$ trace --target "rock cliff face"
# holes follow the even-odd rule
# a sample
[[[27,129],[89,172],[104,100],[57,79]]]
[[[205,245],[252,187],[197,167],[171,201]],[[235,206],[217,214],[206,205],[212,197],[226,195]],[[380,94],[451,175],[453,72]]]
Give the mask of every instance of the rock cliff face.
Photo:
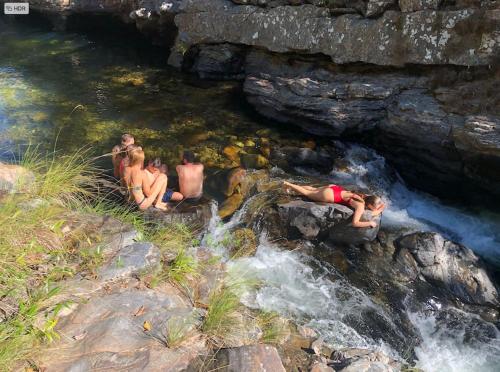
[[[323,136],[338,137],[367,143],[382,152],[409,182],[436,194],[458,195],[477,187],[500,197],[498,172],[494,171],[500,166],[500,142],[498,80],[500,5],[494,1],[266,1],[188,0],[183,2],[175,19],[179,34],[170,61],[204,77],[219,78],[227,71],[227,76],[243,78],[247,99],[261,114],[284,124],[296,125],[311,133]]]

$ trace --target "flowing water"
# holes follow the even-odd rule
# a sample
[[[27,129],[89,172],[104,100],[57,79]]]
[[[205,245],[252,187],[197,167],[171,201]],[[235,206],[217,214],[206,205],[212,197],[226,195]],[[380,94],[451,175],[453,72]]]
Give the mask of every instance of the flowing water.
[[[229,144],[268,138],[275,143],[299,145],[310,138],[301,133],[281,128],[255,116],[247,107],[235,82],[203,82],[165,67],[166,52],[131,43],[130,38],[84,36],[76,33],[53,33],[25,26],[0,24],[0,146],[4,157],[19,144],[30,142],[69,153],[89,144],[97,155],[108,152],[123,132],[133,132],[150,156],[159,156],[172,167],[177,161],[183,148],[193,148],[208,167],[228,168],[233,165],[222,153],[223,147]],[[407,357],[402,350],[393,346],[406,337],[386,309],[351,282],[330,263],[321,261],[302,251],[291,251],[268,239],[263,230],[256,256],[230,262],[230,266],[251,272],[263,281],[262,288],[243,299],[248,306],[271,310],[314,328],[332,345],[380,349],[395,357]],[[383,157],[364,147],[336,142],[334,146],[345,150],[345,164],[326,175],[319,175],[309,169],[296,168],[293,177],[313,176],[325,181],[370,188],[384,196],[389,204],[381,222],[386,228],[405,231],[426,230],[437,231],[468,246],[494,263],[500,264],[500,219],[498,214],[481,212],[458,206],[443,205],[439,200],[408,188],[386,164]],[[473,315],[444,310],[430,313],[408,311],[409,319],[424,341],[414,349],[419,366],[426,371],[493,371],[500,363],[499,329]],[[217,244],[230,229],[241,224],[251,209],[252,203],[263,195],[256,195],[247,201],[228,223],[223,224],[215,218],[210,227],[211,246],[220,254],[225,254],[223,247]]]

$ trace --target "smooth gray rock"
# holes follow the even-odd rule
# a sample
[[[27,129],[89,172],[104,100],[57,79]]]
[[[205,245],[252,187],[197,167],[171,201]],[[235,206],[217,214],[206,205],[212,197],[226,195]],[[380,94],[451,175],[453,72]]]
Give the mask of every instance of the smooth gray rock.
[[[160,253],[157,247],[148,242],[139,242],[122,248],[112,260],[100,269],[98,274],[100,279],[103,281],[112,281],[132,277],[141,274],[154,271],[158,269],[160,265]]]
[[[179,33],[176,49],[184,49],[194,45],[228,43],[259,47],[275,52],[296,52],[308,54],[321,54],[329,56],[333,62],[340,64],[362,62],[383,65],[400,66],[408,63],[429,65],[449,64],[474,66],[494,64],[500,43],[495,35],[500,19],[496,10],[482,9],[466,9],[454,11],[442,11],[426,10],[408,13],[387,10],[381,17],[373,19],[351,14],[332,17],[328,9],[311,5],[275,7],[270,9],[247,5],[237,5],[228,0],[185,0],[175,18]],[[468,30],[464,41],[463,28]]]
[[[322,204],[308,201],[298,200],[293,200],[284,204],[278,204],[278,210],[280,218],[278,222],[291,240],[297,236],[310,240],[312,239],[329,238],[333,243],[356,244],[372,241],[376,238],[379,228],[356,228],[351,225],[352,221],[353,210],[345,206],[338,204]],[[362,219],[369,220],[372,212],[366,211]],[[379,224],[380,220],[380,216],[373,219]]]
[[[25,192],[29,190],[33,186],[35,181],[35,177],[33,173],[25,168],[21,166],[12,164],[7,164],[0,162],[0,193],[4,192],[7,193]]]
[[[498,292],[488,275],[481,260],[470,249],[447,240],[437,233],[414,233],[403,237],[396,242],[397,248],[409,250],[418,266],[419,272],[430,282],[446,289],[461,300],[472,304],[497,306],[499,302]]]
[[[331,358],[334,362],[335,370],[343,372],[396,372],[401,370],[401,363],[398,362],[380,352],[366,349],[347,348],[334,351]]]
[[[261,372],[265,371],[280,372],[285,372],[282,362],[277,350],[274,346],[260,344],[260,345],[245,346],[234,348],[221,349],[216,353],[214,361],[210,364],[211,370],[222,370],[228,372]]]
[[[49,345],[41,356],[40,364],[47,371],[86,371],[100,369],[115,371],[131,370],[164,371],[167,365],[169,371],[180,371],[185,369],[191,360],[199,353],[205,351],[203,344],[195,340],[177,350],[167,348],[165,344],[169,325],[169,319],[182,319],[188,322],[196,322],[197,317],[188,303],[182,299],[174,288],[170,287],[169,292],[161,293],[150,290],[131,290],[93,298],[89,301],[81,304],[70,314],[60,319],[57,329],[61,337],[55,344]],[[151,330],[144,330],[144,321],[150,322]]]

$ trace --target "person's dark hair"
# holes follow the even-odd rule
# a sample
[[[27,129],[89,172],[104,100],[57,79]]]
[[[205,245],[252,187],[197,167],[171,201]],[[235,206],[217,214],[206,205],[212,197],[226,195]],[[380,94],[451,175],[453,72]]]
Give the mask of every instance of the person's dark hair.
[[[154,167],[156,168],[160,168],[162,164],[160,158],[155,158],[155,159],[150,161],[149,164]]]
[[[380,201],[380,197],[375,195],[368,195],[364,197],[365,204],[368,205],[376,206]]]
[[[187,161],[189,163],[193,163],[195,160],[195,156],[193,152],[188,150],[187,150],[183,152],[183,160]]]

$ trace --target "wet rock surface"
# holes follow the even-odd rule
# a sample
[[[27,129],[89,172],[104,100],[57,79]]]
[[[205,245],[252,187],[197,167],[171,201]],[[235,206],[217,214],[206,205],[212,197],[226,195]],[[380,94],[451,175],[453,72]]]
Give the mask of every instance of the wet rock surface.
[[[358,244],[371,241],[376,238],[379,227],[375,228],[356,228],[352,226],[352,221],[353,209],[339,204],[322,204],[308,201],[298,200],[293,200],[287,203],[277,205],[280,223],[282,230],[286,231],[285,235],[291,238],[302,238],[311,240],[318,239],[329,239],[332,243],[351,244]],[[371,213],[366,210],[362,220],[371,220]],[[380,216],[373,219],[380,224]]]
[[[367,371],[394,372],[401,370],[401,364],[394,360],[379,352],[363,349],[345,349],[336,351],[331,355],[334,361],[333,365],[336,371],[348,372]]]
[[[399,255],[404,254],[405,250],[409,251],[415,260],[419,271],[426,279],[435,284],[443,287],[464,302],[482,305],[498,306],[498,292],[484,268],[484,264],[470,249],[445,239],[437,233],[414,233],[401,238],[396,244],[400,250]]]

